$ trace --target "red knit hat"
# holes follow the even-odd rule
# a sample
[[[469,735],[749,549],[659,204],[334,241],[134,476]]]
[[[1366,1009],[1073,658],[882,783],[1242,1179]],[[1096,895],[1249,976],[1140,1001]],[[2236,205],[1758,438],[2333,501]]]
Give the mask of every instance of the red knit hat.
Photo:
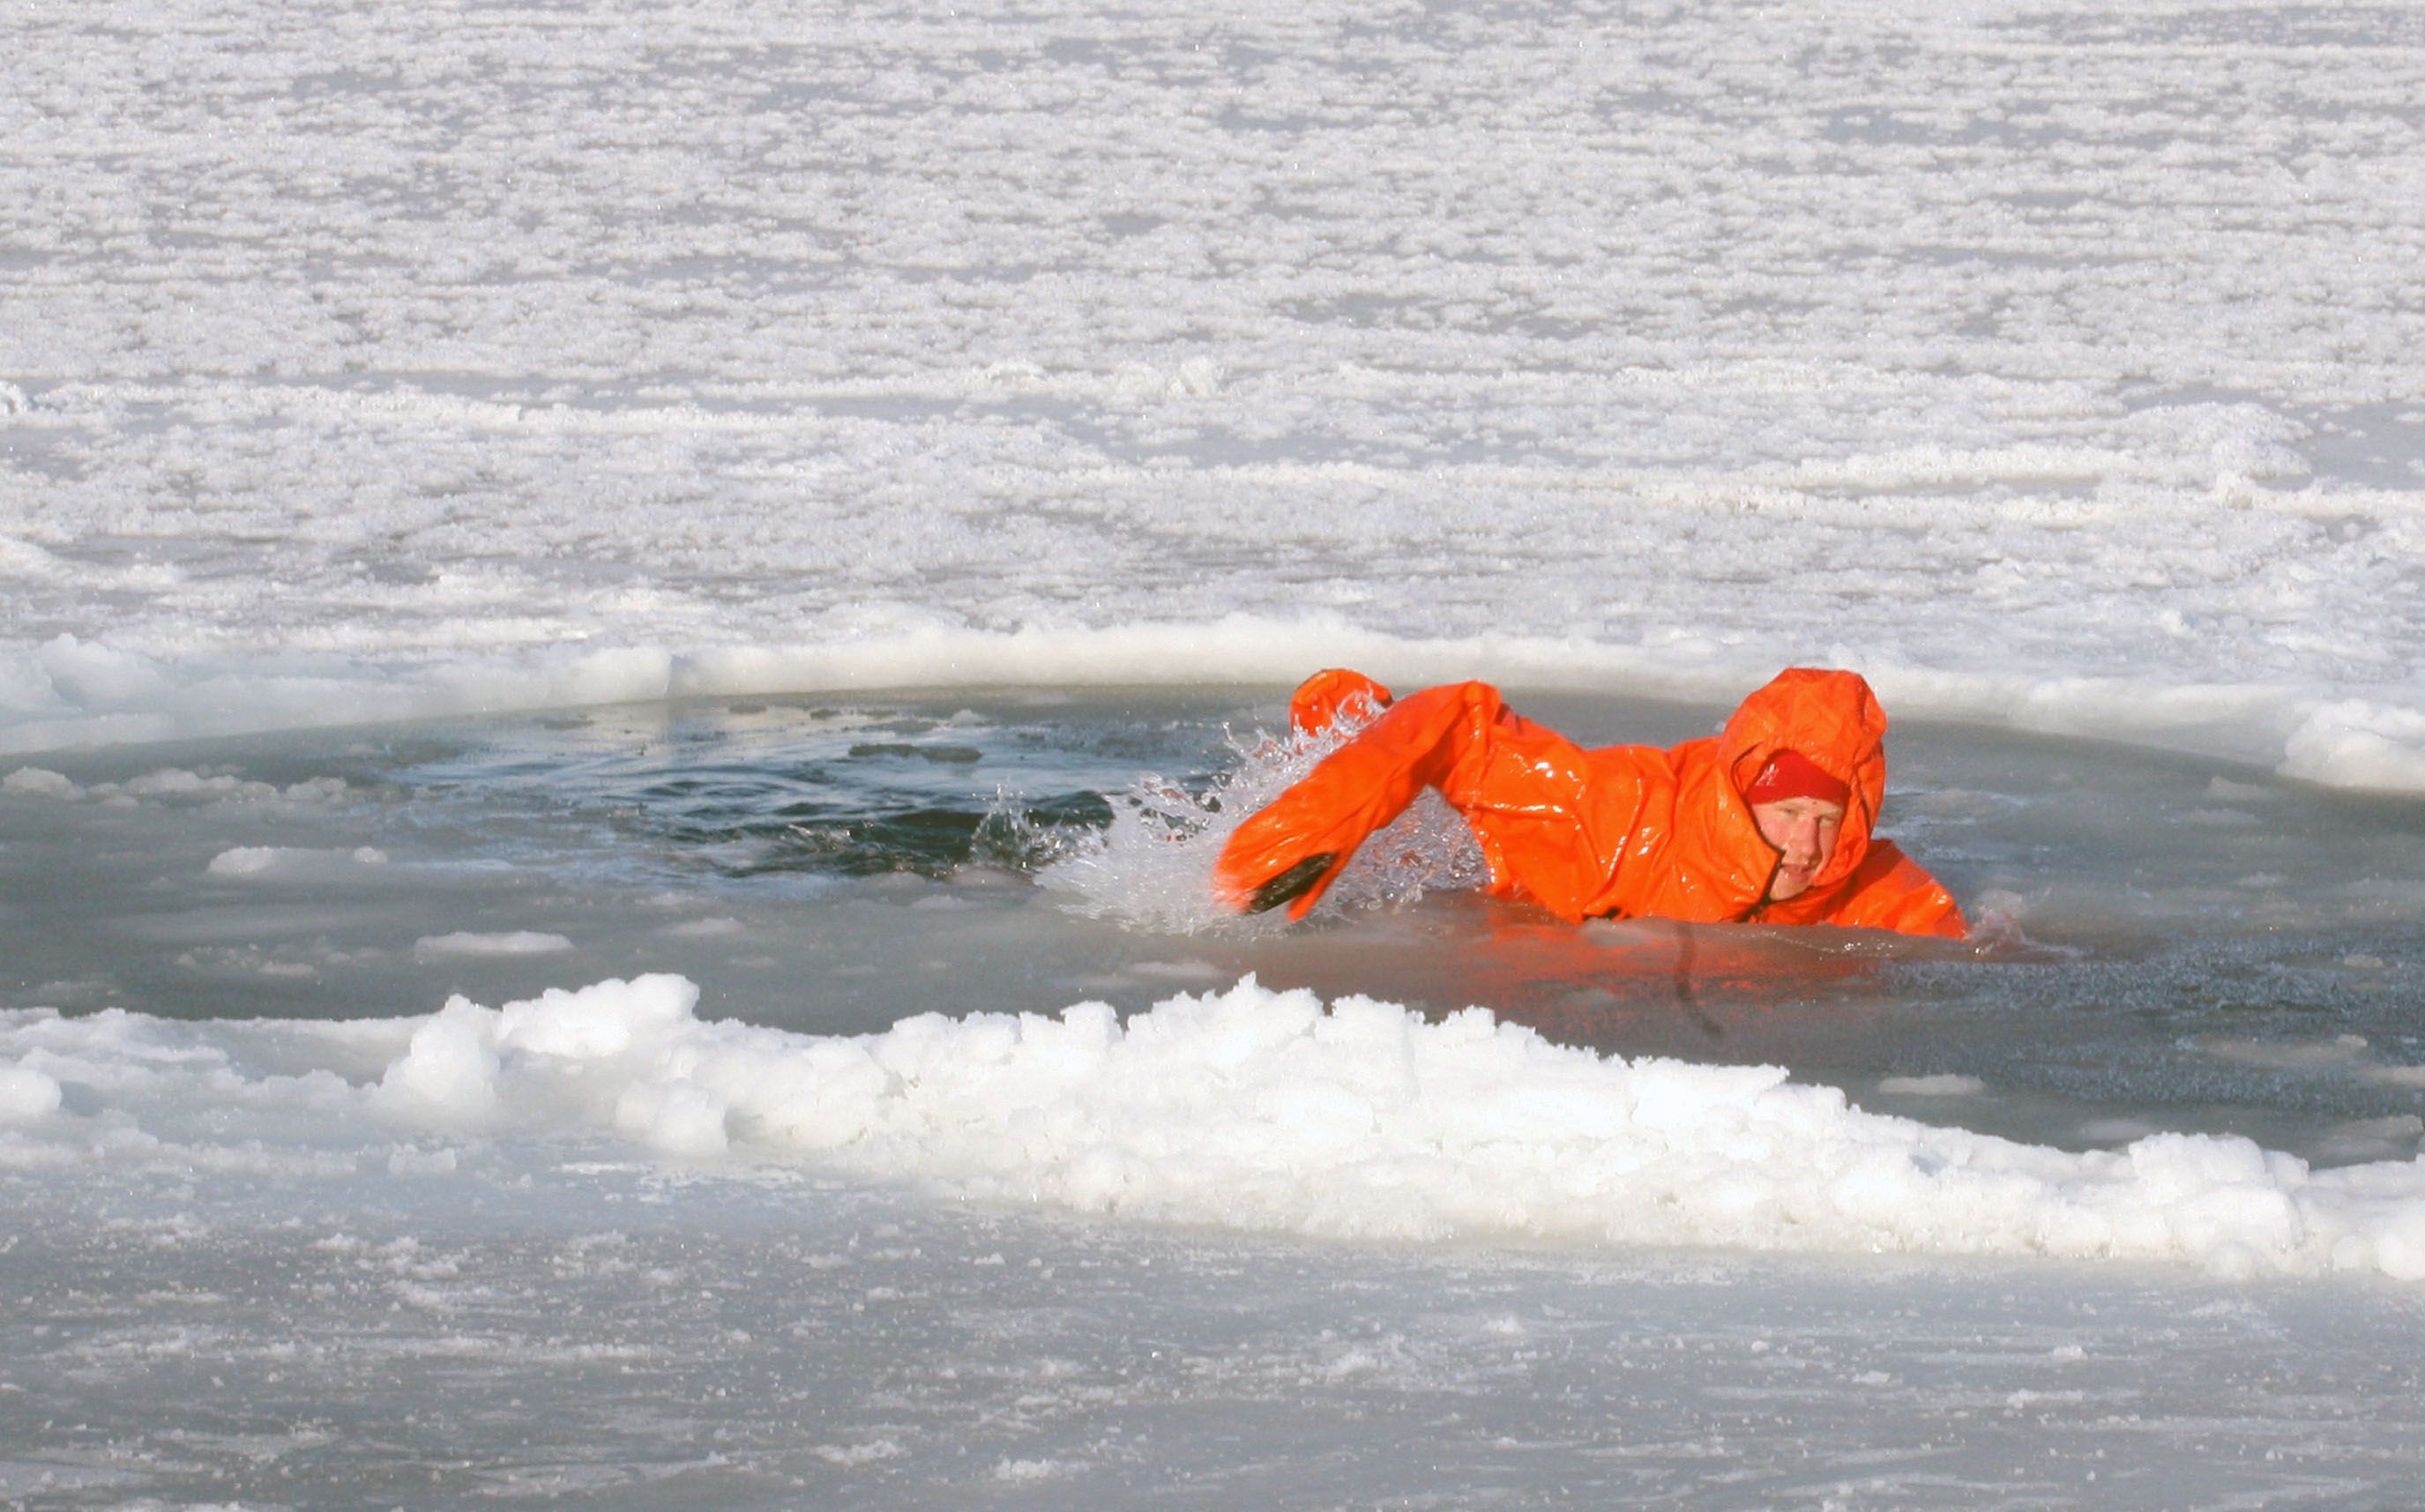
[[[1744,800],[1755,805],[1795,797],[1809,797],[1839,805],[1847,804],[1851,792],[1849,784],[1834,777],[1798,751],[1786,749],[1775,752],[1755,780],[1743,791]]]

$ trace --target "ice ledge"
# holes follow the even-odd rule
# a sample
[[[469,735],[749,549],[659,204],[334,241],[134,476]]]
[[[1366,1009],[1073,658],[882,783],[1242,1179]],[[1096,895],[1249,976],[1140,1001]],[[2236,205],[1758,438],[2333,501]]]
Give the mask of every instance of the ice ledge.
[[[2267,767],[2286,778],[2340,789],[2425,795],[2425,697],[2413,688],[2214,683],[1948,669],[1870,657],[1847,648],[1752,659],[1738,648],[1612,645],[1533,635],[1408,640],[1329,620],[1280,620],[1241,614],[1208,622],[991,632],[918,621],[843,640],[787,646],[582,646],[415,657],[284,653],[249,658],[153,656],[65,635],[38,645],[0,648],[0,753],[23,755],[56,749],[699,697],[972,687],[1263,684],[1282,689],[1320,665],[1356,665],[1403,684],[1477,677],[1508,684],[1729,704],[1789,660],[1848,667],[1868,675],[1897,720],[1932,719],[2115,741]]]

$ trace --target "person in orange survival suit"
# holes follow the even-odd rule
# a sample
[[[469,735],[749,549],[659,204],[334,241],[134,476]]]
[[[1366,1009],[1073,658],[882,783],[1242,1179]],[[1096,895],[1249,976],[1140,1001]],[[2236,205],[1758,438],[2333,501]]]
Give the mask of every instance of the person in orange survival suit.
[[[1498,689],[1479,681],[1433,687],[1393,702],[1389,689],[1360,673],[1332,668],[1307,680],[1291,703],[1297,727],[1318,732],[1363,700],[1384,714],[1232,833],[1213,869],[1215,894],[1245,912],[1287,906],[1291,919],[1307,914],[1366,838],[1390,822],[1428,785],[1466,817],[1482,847],[1494,894],[1528,900],[1571,922],[1597,917],[1839,925],[1961,938],[1967,926],[1952,897],[1924,870],[1872,832],[1885,792],[1884,714],[1865,680],[1853,672],[1791,668],[1744,700],[1718,735],[1673,747],[1618,746],[1587,749],[1505,709]]]

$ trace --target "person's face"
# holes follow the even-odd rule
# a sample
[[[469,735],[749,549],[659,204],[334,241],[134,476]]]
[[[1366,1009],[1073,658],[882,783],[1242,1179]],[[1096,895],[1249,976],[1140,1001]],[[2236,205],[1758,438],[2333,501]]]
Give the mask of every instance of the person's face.
[[[1762,838],[1781,854],[1767,893],[1767,901],[1782,902],[1802,894],[1833,855],[1845,807],[1820,798],[1804,796],[1753,804],[1752,812]]]

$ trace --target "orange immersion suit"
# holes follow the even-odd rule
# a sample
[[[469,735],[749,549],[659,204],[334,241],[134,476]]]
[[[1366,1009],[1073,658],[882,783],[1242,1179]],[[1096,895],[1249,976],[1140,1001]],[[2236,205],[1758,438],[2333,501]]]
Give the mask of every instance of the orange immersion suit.
[[[1365,839],[1396,818],[1426,786],[1437,789],[1470,825],[1487,864],[1492,894],[1528,900],[1571,922],[1595,917],[1834,925],[1959,938],[1967,928],[1954,899],[1924,870],[1872,832],[1885,790],[1884,714],[1865,680],[1851,672],[1791,668],[1742,701],[1718,735],[1672,747],[1617,746],[1587,749],[1505,709],[1498,689],[1479,681],[1434,687],[1392,702],[1388,689],[1358,672],[1321,672],[1301,686],[1291,711],[1300,728],[1319,731],[1361,699],[1387,712],[1231,834],[1213,870],[1216,895],[1241,909],[1287,904],[1291,918],[1303,918]],[[1764,840],[1742,793],[1775,752],[1796,750],[1852,789],[1832,856],[1798,897],[1765,901],[1780,853]]]

